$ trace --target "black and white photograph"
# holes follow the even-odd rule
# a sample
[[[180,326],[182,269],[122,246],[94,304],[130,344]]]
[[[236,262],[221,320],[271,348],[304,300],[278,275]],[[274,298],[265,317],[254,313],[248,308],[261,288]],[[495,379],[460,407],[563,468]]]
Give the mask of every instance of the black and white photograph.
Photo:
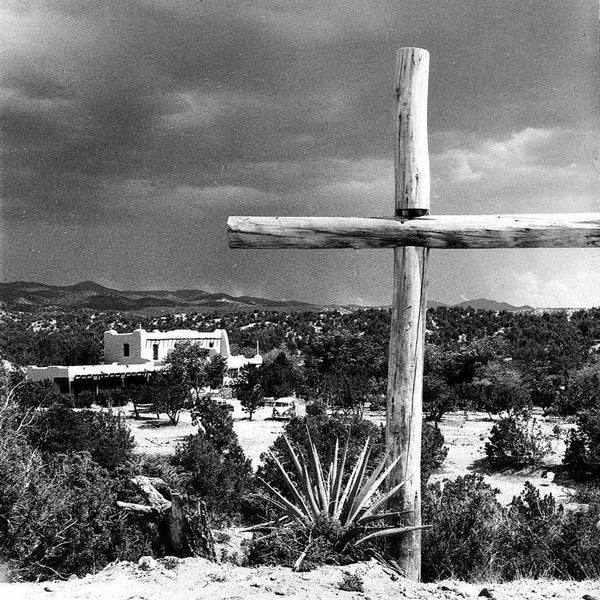
[[[459,598],[600,600],[600,4],[589,0],[0,0],[0,599],[5,600],[182,600]]]

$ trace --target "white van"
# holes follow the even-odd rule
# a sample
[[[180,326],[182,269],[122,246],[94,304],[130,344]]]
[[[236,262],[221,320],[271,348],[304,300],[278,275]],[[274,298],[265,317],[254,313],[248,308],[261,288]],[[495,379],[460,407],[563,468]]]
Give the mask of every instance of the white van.
[[[273,405],[272,418],[277,419],[290,419],[296,416],[296,405],[297,397],[283,397],[276,400]]]

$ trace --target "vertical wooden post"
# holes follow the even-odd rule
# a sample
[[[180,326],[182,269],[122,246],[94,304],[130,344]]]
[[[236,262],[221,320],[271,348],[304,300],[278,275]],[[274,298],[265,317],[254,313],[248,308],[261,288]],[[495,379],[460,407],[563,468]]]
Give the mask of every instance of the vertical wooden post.
[[[408,525],[421,525],[421,480],[420,475],[422,420],[422,377],[423,373],[428,249],[412,247],[394,249],[394,286],[392,307],[387,398],[386,442],[392,458],[403,455],[387,482],[390,486],[407,481],[393,502],[393,509],[408,511]],[[396,151],[395,155],[396,197],[396,216],[410,218],[427,214],[429,210],[430,182],[427,131],[427,96],[429,65],[429,52],[416,48],[401,48],[397,54],[396,104]],[[415,531],[394,540],[390,549],[407,578],[419,580],[421,572],[421,531]]]

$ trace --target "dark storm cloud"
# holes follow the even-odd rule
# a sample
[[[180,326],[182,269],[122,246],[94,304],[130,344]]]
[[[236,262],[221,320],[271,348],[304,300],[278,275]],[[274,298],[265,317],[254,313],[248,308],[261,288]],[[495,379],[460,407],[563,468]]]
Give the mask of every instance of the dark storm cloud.
[[[16,224],[10,242],[15,274],[21,259],[30,274],[41,249],[23,240],[44,239],[60,273],[60,258],[76,247],[69,273],[77,273],[76,259],[89,246],[87,265],[103,264],[108,271],[118,270],[121,285],[143,286],[141,273],[173,264],[174,244],[150,251],[149,230],[157,237],[162,223],[170,234],[183,236],[176,246],[188,266],[173,275],[172,286],[188,285],[192,261],[203,255],[209,279],[223,273],[223,260],[236,262],[235,278],[247,291],[252,284],[253,258],[227,254],[222,228],[227,213],[385,214],[392,202],[392,87],[396,47],[415,45],[431,50],[430,123],[434,193],[444,195],[443,206],[453,211],[500,207],[519,211],[551,191],[553,206],[561,203],[568,189],[577,192],[576,207],[588,205],[593,174],[589,163],[598,126],[597,6],[591,1],[572,3],[556,0],[400,0],[240,1],[136,0],[30,0],[0,8],[0,126],[2,137],[2,218]],[[272,267],[274,281],[297,259],[260,256],[262,274]],[[120,243],[124,235],[134,240],[129,250],[139,268],[123,267],[118,248],[109,252],[103,245]],[[340,260],[318,253],[322,275]],[[39,235],[48,222],[59,235]],[[91,241],[99,230],[104,243]],[[290,287],[285,295],[302,295]]]
[[[559,125],[576,121],[593,101],[593,94],[584,94],[594,76],[588,46],[577,43],[582,36],[594,34],[591,27],[584,28],[585,11],[557,2],[457,2],[385,3],[372,8],[361,2],[296,8],[285,3],[69,2],[32,3],[26,17],[52,21],[63,43],[45,40],[48,53],[34,72],[35,55],[19,55],[8,61],[12,71],[3,78],[3,85],[25,99],[65,99],[69,106],[34,105],[18,110],[6,108],[1,122],[11,148],[12,164],[23,163],[38,171],[183,179],[204,186],[225,163],[239,161],[256,162],[324,157],[356,158],[390,156],[392,141],[389,132],[390,85],[394,46],[416,43],[432,48],[432,128],[497,132],[511,120],[513,129],[537,125],[550,114]],[[542,105],[540,115],[522,103],[539,100],[550,84],[557,92],[554,106]],[[197,122],[186,95],[193,98],[200,113],[215,102],[214,114]],[[567,111],[564,105],[573,98],[566,92],[576,86],[582,99]],[[177,128],[167,115],[184,115]]]

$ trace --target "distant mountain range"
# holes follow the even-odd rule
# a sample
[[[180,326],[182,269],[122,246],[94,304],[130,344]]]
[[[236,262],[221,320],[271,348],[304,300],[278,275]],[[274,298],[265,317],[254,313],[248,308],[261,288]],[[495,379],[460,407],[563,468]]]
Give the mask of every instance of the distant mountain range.
[[[74,285],[60,286],[21,281],[9,283],[0,283],[0,300],[7,308],[29,310],[38,307],[54,306],[76,308],[86,308],[98,310],[138,311],[150,308],[183,308],[199,310],[222,309],[230,311],[258,309],[273,309],[297,311],[309,310],[321,308],[314,305],[297,301],[279,301],[248,296],[237,297],[222,293],[211,293],[200,290],[174,290],[124,291],[105,287],[92,281],[85,281]]]
[[[534,310],[534,307],[528,305],[516,306],[503,302],[499,302],[483,298],[472,300],[466,300],[454,306],[461,307],[471,307],[475,309],[498,311],[525,311]]]
[[[19,310],[28,310],[51,306],[100,310],[130,311],[134,312],[152,308],[200,310],[222,310],[227,312],[245,310],[280,310],[297,311],[320,310],[327,308],[342,308],[318,305],[297,301],[281,301],[249,296],[233,296],[222,293],[211,293],[200,290],[174,290],[124,291],[105,287],[92,281],[85,281],[74,285],[60,286],[18,281],[9,283],[0,283],[0,301],[7,308]],[[529,306],[516,307],[506,303],[483,299],[462,302],[456,306],[496,311],[534,310]],[[429,301],[429,307],[448,306],[439,302]],[[352,306],[344,308],[352,310],[360,307]]]

